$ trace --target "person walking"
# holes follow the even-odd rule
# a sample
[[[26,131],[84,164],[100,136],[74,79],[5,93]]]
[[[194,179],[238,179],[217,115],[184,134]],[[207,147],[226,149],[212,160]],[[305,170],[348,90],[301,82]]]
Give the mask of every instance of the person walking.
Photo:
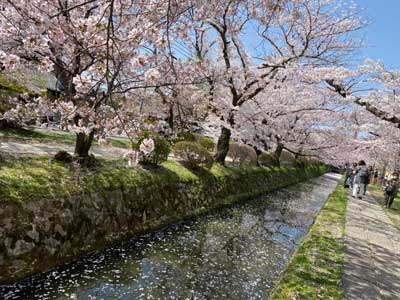
[[[372,181],[374,170],[373,172],[373,168],[374,167],[370,166],[368,168],[368,179],[364,186],[363,195],[366,195],[368,187],[368,186]]]
[[[384,204],[386,208],[390,208],[394,201],[394,200],[397,196],[399,187],[398,178],[392,178],[388,183],[385,188],[385,202]]]
[[[362,200],[362,195],[365,188],[365,186],[368,182],[369,178],[369,171],[367,166],[364,160],[361,160],[358,164],[355,174],[354,181],[352,197],[354,198],[357,197]]]
[[[382,186],[384,186],[385,187],[388,183],[388,176],[385,174],[383,178]]]
[[[345,166],[345,179],[343,184],[343,188],[344,186],[345,188],[351,186],[351,179],[353,170],[349,163],[346,163]],[[349,181],[349,185],[347,185],[347,181]]]
[[[357,168],[357,163],[353,163],[352,165],[350,179],[350,189],[353,189],[354,185],[354,179],[356,174]]]
[[[377,184],[378,182],[379,174],[378,170],[375,170],[373,174],[373,184]]]

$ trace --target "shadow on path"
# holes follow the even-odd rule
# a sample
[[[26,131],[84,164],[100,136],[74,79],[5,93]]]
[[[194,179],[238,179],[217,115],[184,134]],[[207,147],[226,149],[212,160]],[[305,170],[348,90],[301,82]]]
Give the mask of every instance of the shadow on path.
[[[345,249],[345,268],[344,283],[345,295],[347,300],[373,300],[377,299],[388,300],[393,300],[400,299],[400,233],[394,226],[379,204],[371,196],[365,196],[362,200],[349,197],[346,225]]]

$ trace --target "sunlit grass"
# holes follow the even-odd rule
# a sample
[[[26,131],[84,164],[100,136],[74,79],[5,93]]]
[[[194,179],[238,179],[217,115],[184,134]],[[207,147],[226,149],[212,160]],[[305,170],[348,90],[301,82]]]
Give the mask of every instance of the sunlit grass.
[[[76,181],[74,180],[70,169],[64,165],[56,162],[51,162],[46,158],[21,158],[17,160],[9,159],[1,164],[0,173],[0,201],[27,202],[33,199],[63,197],[74,193],[78,191],[79,187]]]

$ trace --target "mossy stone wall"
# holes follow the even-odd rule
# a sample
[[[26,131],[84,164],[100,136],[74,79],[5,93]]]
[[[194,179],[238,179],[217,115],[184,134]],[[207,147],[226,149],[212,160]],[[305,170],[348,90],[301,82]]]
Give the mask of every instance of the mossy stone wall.
[[[198,215],[211,209],[243,200],[318,176],[326,172],[325,167],[315,167],[275,169],[256,168],[232,172],[223,176],[209,173],[203,176],[196,176],[163,181],[156,177],[141,184],[118,184],[107,177],[91,182],[90,187],[83,192],[63,197],[53,198],[35,198],[28,201],[0,201],[0,283],[12,283],[32,274],[47,271],[51,268],[93,251],[97,251],[118,241],[142,234],[173,222]],[[124,180],[122,176],[113,180]]]

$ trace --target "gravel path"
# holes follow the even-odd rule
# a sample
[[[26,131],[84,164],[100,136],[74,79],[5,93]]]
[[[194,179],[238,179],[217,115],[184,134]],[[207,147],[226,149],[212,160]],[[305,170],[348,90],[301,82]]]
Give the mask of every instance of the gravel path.
[[[396,300],[400,299],[400,231],[395,228],[391,221],[382,208],[372,197],[366,196],[361,200],[350,197],[348,206],[346,226],[345,253],[345,269],[344,284],[346,300]]]
[[[10,142],[0,142],[0,152],[12,154],[25,155],[36,155],[40,156],[47,155],[53,155],[59,151],[62,150],[68,151],[69,153],[73,154],[74,150],[74,145],[59,145],[55,144],[35,143],[25,143],[13,141],[14,142],[8,141]],[[106,158],[121,158],[126,151],[126,149],[124,149],[113,147],[106,147],[92,146],[91,150],[90,152],[96,156]]]

